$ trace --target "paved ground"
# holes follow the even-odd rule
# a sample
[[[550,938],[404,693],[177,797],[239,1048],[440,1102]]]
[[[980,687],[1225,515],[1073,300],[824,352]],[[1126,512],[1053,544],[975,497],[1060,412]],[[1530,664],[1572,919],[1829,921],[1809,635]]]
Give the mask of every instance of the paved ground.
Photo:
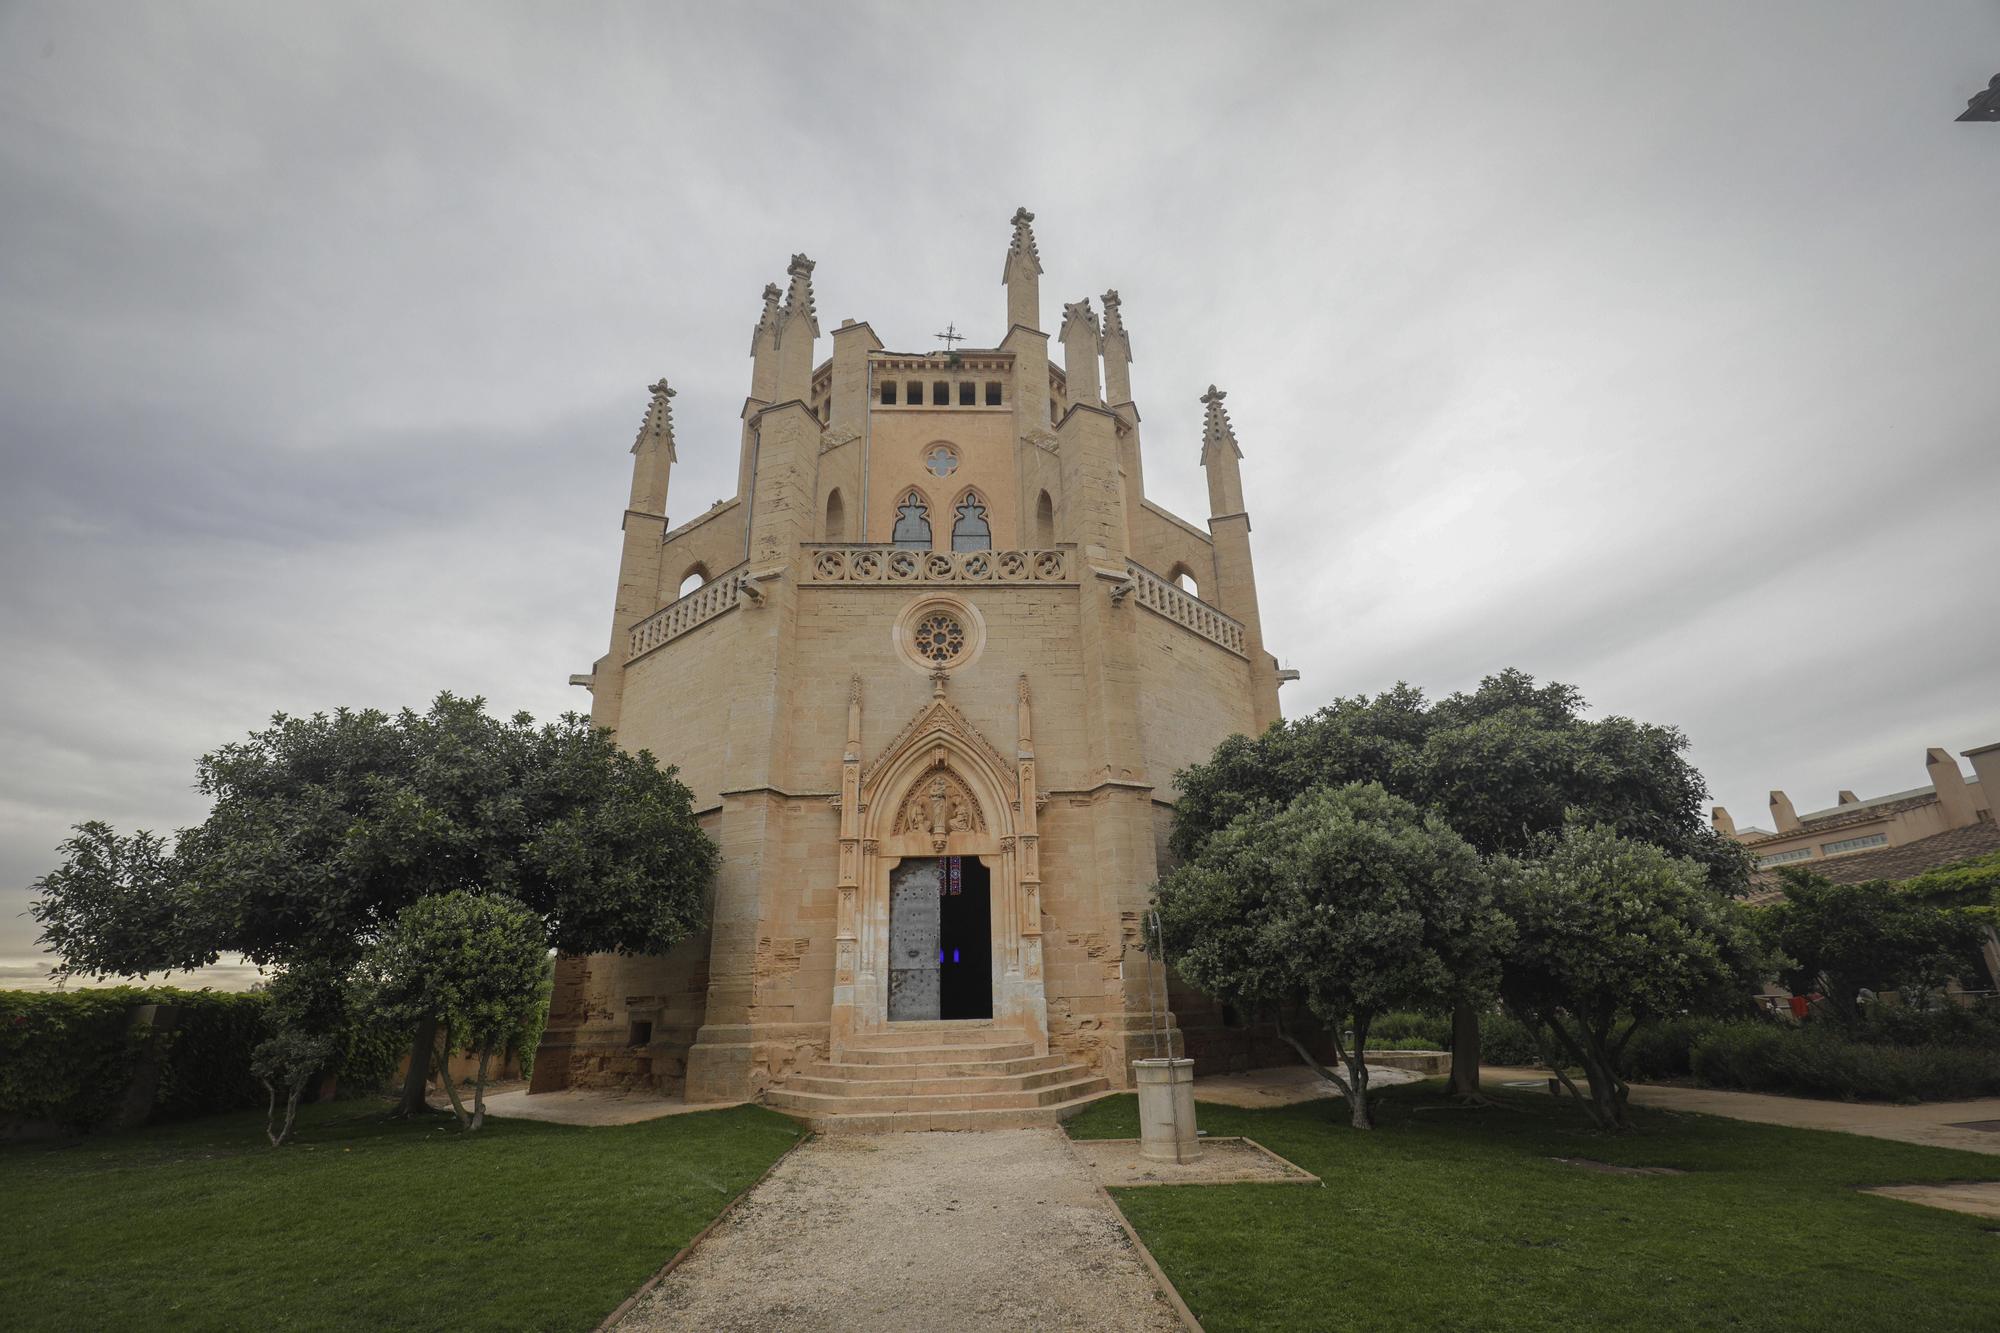
[[[1658,1084],[1633,1084],[1629,1096],[1635,1105],[1716,1115],[1753,1122],[1843,1132],[1925,1145],[2000,1154],[2000,1132],[1963,1127],[1969,1123],[2000,1122],[2000,1098],[1904,1105],[1825,1100]],[[1545,1087],[1549,1073],[1542,1069],[1490,1067],[1481,1070],[1485,1083],[1528,1083]]]
[[[657,1330],[1128,1330],[1164,1333],[1183,1327],[1153,1282],[1088,1170],[1054,1128],[982,1132],[823,1136],[798,1149],[618,1325],[626,1333]]]
[[[1889,1186],[1869,1189],[1862,1191],[1926,1205],[1992,1218],[2000,1218],[2000,1182],[1959,1182],[1947,1184]]]
[[[576,1125],[621,1125],[696,1111],[716,1109],[737,1103],[688,1104],[682,1101],[638,1092],[624,1093],[590,1090],[566,1090],[529,1096],[525,1084],[486,1097],[486,1106],[489,1116],[529,1119]],[[433,1103],[441,1099],[434,1093]]]

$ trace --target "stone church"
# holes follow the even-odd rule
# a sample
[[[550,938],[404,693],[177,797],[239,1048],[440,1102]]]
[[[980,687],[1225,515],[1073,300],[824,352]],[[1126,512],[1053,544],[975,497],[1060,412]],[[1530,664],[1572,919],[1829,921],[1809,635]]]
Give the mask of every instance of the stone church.
[[[701,1102],[754,1098],[821,1123],[938,1127],[1045,1122],[1130,1079],[1129,1061],[1156,1053],[1161,1033],[1199,1009],[1223,1039],[1222,1015],[1168,978],[1139,948],[1142,915],[1163,865],[1176,769],[1205,759],[1220,740],[1276,721],[1281,672],[1263,644],[1236,440],[1218,389],[1200,398],[1210,516],[1199,525],[1146,499],[1140,415],[1129,388],[1132,350],[1116,291],[1063,306],[1056,363],[1043,324],[1033,214],[1019,210],[1004,258],[1005,332],[992,346],[920,353],[889,350],[866,322],[842,321],[823,361],[810,258],[794,256],[785,289],[768,285],[753,335],[736,496],[675,527],[666,510],[676,446],[669,385],[657,383],[637,439],[609,651],[587,676],[596,724],[678,768],[722,854],[709,929],[663,957],[562,957],[534,1089],[639,1084]]]

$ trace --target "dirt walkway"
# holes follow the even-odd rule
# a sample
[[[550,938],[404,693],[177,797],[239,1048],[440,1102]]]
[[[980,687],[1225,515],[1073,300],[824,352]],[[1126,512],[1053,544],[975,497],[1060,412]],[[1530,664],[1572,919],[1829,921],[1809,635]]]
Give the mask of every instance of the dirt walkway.
[[[1030,1329],[1175,1331],[1182,1327],[1140,1261],[1087,1169],[1053,1128],[1004,1131],[821,1137],[794,1152],[688,1259],[621,1322],[620,1330],[937,1330]]]
[[[1660,1084],[1632,1084],[1629,1099],[1634,1105],[1715,1115],[1759,1123],[1842,1132],[1925,1145],[2000,1155],[2000,1131],[1968,1127],[1977,1124],[2000,1126],[2000,1098],[1907,1105],[1836,1101]],[[1483,1081],[1524,1088],[1545,1086],[1549,1074],[1545,1069],[1489,1067],[1482,1069]]]

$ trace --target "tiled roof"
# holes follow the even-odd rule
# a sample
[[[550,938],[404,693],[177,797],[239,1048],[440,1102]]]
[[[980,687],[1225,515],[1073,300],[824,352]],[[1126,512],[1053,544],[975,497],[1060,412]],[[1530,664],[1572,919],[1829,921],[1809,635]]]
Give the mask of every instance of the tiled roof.
[[[1879,879],[1897,881],[1974,856],[2000,850],[2000,823],[1981,821],[1898,846],[1792,863],[1792,868],[1805,869],[1839,884],[1853,884]],[[1741,900],[1750,905],[1764,905],[1781,899],[1783,895],[1777,867],[1760,870],[1753,875],[1752,888]]]

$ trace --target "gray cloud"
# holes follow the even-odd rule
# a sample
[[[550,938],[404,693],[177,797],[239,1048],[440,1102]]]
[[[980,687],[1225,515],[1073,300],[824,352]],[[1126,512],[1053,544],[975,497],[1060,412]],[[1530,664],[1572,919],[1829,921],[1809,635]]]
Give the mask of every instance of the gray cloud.
[[[546,715],[584,702],[561,683],[603,651],[630,441],[651,378],[674,380],[681,451],[669,509],[688,518],[731,489],[756,294],[800,248],[817,258],[822,319],[867,318],[891,346],[924,348],[944,322],[997,338],[1006,215],[1022,201],[1039,211],[1046,308],[1117,285],[1125,297],[1154,498],[1199,520],[1198,393],[1223,383],[1243,442],[1269,640],[1306,678],[1286,691],[1290,714],[1403,678],[1445,692],[1508,664],[1578,683],[1599,709],[1683,724],[1720,798],[1747,819],[1780,784],[1804,807],[1920,783],[1922,748],[1998,740],[1994,410],[1993,135],[1949,119],[1993,71],[2000,18],[1984,4],[1893,7],[1799,1],[1755,6],[1105,6],[913,11],[899,6],[334,7],[13,5],[0,14],[0,559],[0,955],[27,953],[26,887],[74,819],[168,828],[200,818],[192,761],[280,709],[416,703],[447,686]]]

